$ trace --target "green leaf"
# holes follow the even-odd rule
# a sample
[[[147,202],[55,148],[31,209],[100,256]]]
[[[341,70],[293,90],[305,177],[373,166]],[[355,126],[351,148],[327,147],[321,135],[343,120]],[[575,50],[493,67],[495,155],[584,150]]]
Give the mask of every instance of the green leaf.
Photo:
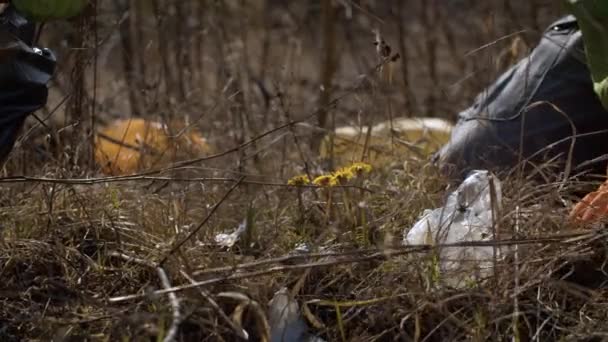
[[[13,0],[12,2],[15,7],[21,14],[30,19],[36,21],[46,21],[53,20],[68,19],[77,15],[84,9],[88,2],[87,0]]]
[[[588,64],[590,69],[595,91],[600,99],[604,107],[608,110],[608,1],[604,0],[567,0],[566,4],[571,13],[576,17],[583,36]]]

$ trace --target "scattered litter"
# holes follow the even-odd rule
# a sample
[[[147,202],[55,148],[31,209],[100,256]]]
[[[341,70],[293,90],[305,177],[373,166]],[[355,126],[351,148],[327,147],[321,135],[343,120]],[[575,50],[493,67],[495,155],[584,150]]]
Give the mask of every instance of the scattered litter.
[[[319,253],[328,253],[339,250],[344,248],[343,244],[337,243],[332,239],[323,242],[318,245],[314,245],[314,246],[307,242],[303,242],[296,244],[296,245],[291,252],[291,254],[305,254],[314,252]]]
[[[298,303],[291,298],[286,288],[283,288],[276,292],[269,304],[269,316],[271,331],[271,342],[325,342],[324,340],[309,333],[307,324],[301,315]]]
[[[296,254],[303,254],[310,253],[311,251],[310,246],[306,243],[301,243],[297,245],[296,245],[293,251]]]
[[[233,247],[243,234],[246,232],[247,228],[246,220],[243,220],[235,231],[231,233],[220,233],[215,236],[215,241],[219,246],[229,248]]]
[[[445,206],[432,210],[425,210],[421,219],[408,231],[404,233],[404,243],[409,245],[422,244],[438,245],[472,241],[491,241],[493,236],[492,228],[496,213],[492,208],[500,210],[502,193],[500,181],[489,172],[484,170],[476,170],[471,172],[459,187],[448,196]],[[477,277],[485,278],[489,275],[492,269],[495,247],[489,246],[468,246],[464,247],[445,247],[438,249],[439,265],[443,280],[449,285],[458,287],[465,285],[467,280],[471,280]],[[496,256],[499,257],[501,250],[496,246]],[[494,191],[490,191],[493,185]]]

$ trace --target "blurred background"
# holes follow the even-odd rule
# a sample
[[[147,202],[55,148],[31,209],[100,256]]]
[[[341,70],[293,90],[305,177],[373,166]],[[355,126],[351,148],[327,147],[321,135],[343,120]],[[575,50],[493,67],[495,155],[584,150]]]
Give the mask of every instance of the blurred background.
[[[314,162],[321,137],[335,127],[345,125],[369,125],[400,117],[439,117],[454,122],[459,111],[467,107],[477,93],[492,82],[498,74],[528,53],[549,23],[561,16],[559,2],[550,0],[511,1],[507,0],[406,0],[402,1],[346,0],[294,1],[260,0],[191,1],[181,0],[114,0],[94,2],[85,14],[68,22],[46,23],[38,45],[55,50],[59,62],[57,75],[50,85],[50,96],[47,107],[30,120],[4,170],[4,174],[36,174],[61,171],[83,175],[97,173],[100,168],[94,162],[94,132],[118,118],[144,118],[198,130],[217,152],[234,147],[292,120],[306,121],[258,140],[251,150],[234,153],[214,162],[223,168],[237,168],[259,174],[282,174],[292,166]],[[381,61],[374,44],[379,36],[385,41],[393,57],[389,82],[373,69]]]

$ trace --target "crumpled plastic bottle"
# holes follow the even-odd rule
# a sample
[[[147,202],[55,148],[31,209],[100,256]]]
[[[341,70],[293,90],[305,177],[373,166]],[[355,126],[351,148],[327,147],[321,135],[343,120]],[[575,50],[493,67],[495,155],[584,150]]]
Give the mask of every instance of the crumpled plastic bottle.
[[[433,210],[425,210],[421,218],[411,229],[404,232],[404,243],[408,245],[421,245],[425,244],[440,245],[474,241],[488,241],[493,239],[492,226],[496,219],[497,211],[500,211],[502,198],[501,182],[488,171],[484,170],[475,170],[470,173],[457,189],[448,196],[444,206]],[[498,257],[501,251],[498,247],[488,246],[472,246],[444,247],[438,246],[439,262],[442,278],[447,285],[458,287],[465,285],[467,281],[488,276],[492,268],[495,248]],[[490,191],[493,186],[495,191]]]

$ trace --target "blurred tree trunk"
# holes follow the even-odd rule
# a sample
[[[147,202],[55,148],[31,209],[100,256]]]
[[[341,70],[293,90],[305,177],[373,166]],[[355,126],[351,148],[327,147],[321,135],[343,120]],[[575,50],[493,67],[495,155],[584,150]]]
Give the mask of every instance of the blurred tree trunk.
[[[337,60],[336,53],[336,46],[335,9],[332,4],[332,0],[321,0],[321,39],[322,43],[321,48],[320,78],[321,84],[321,90],[319,100],[319,111],[317,117],[317,123],[320,128],[326,128],[330,110],[329,105],[331,101],[332,91],[332,82],[336,69]],[[325,134],[323,131],[313,133],[313,138],[311,146],[313,151],[317,151],[320,145],[321,140]],[[331,151],[329,152],[333,161],[333,136],[330,145]],[[335,123],[332,116],[331,125],[330,129],[335,129]]]
[[[77,28],[77,32],[73,45],[77,47],[73,53],[72,60],[73,62],[70,74],[70,96],[67,105],[67,114],[66,116],[67,124],[71,126],[70,145],[70,149],[68,157],[70,167],[79,165],[83,159],[88,169],[94,165],[93,152],[94,146],[82,143],[83,138],[87,141],[92,141],[91,137],[93,134],[92,127],[90,127],[92,111],[90,109],[86,87],[86,70],[88,66],[91,55],[90,49],[94,47],[96,43],[91,41],[93,40],[92,34],[95,23],[95,11],[92,5],[89,5],[79,16],[73,19]]]
[[[178,84],[178,98],[179,102],[185,101],[187,96],[187,89],[191,89],[190,84],[192,73],[192,71],[187,68],[188,52],[188,47],[185,43],[188,32],[184,29],[187,24],[188,26],[188,15],[184,9],[184,2],[180,0],[176,0],[173,5],[175,9],[175,17],[174,21],[175,27],[175,48],[174,52],[175,68],[177,70]]]
[[[139,81],[143,76],[143,69],[140,61],[137,57],[137,53],[144,53],[138,49],[137,44],[141,41],[142,37],[138,37],[140,32],[137,28],[138,22],[137,7],[136,0],[128,0],[124,1],[116,0],[114,2],[117,13],[123,13],[127,12],[127,16],[122,22],[119,29],[120,33],[122,49],[122,64],[128,95],[131,112],[131,116],[140,117],[144,112],[144,100],[142,96],[143,85]]]
[[[425,99],[426,113],[429,116],[437,116],[437,90],[439,85],[437,65],[438,40],[437,31],[437,22],[439,15],[438,7],[439,3],[435,0],[421,0],[421,7],[422,11],[421,16],[422,24],[424,28],[425,47],[428,75],[431,83],[431,87]]]
[[[205,51],[204,47],[205,43],[205,38],[204,31],[205,27],[204,23],[206,10],[207,0],[191,1],[191,14],[196,17],[196,25],[194,33],[192,36],[192,47],[189,56],[189,60],[192,73],[192,81],[198,91],[199,97],[200,99],[204,93],[204,84],[205,80],[204,76],[204,58],[203,58]]]
[[[409,63],[409,52],[406,48],[406,39],[407,39],[404,26],[405,25],[403,1],[397,1],[396,17],[398,36],[398,45],[401,62],[401,73],[403,85],[402,87],[402,91],[405,102],[406,112],[406,116],[410,117],[419,115],[416,107],[415,98],[410,86]]]
[[[165,1],[161,0],[153,0],[153,4],[156,21],[157,38],[158,46],[158,52],[161,59],[163,79],[165,86],[165,106],[169,106],[173,103],[177,102],[181,97],[179,91],[176,95],[175,91],[180,89],[178,77],[176,73],[177,68],[171,66],[175,64],[169,52],[174,49],[175,43],[170,30],[165,23],[169,22],[171,9],[175,9]]]

